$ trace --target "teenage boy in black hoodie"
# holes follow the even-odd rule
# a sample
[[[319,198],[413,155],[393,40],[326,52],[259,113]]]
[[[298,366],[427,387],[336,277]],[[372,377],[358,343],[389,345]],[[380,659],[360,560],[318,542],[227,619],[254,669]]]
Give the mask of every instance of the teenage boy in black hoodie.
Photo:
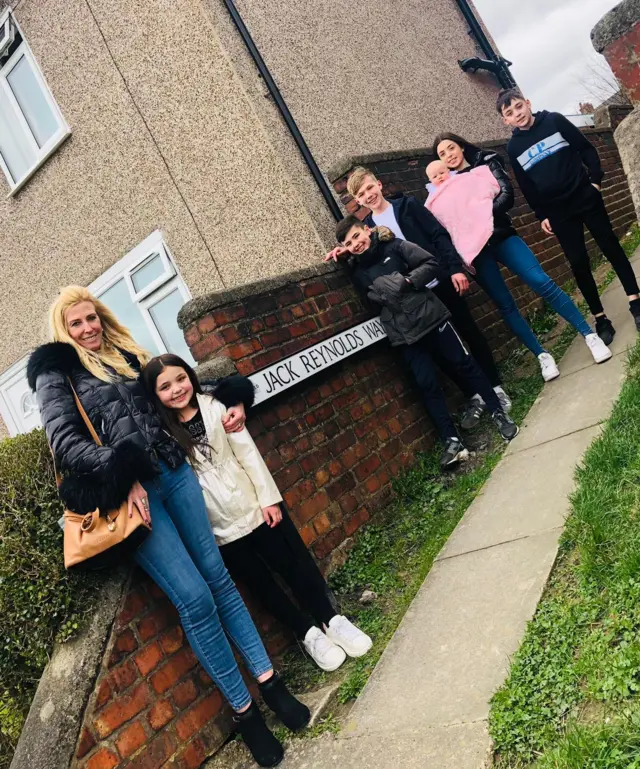
[[[346,189],[359,204],[369,208],[371,212],[364,221],[369,227],[384,226],[391,230],[398,239],[414,243],[437,258],[441,271],[440,277],[432,281],[429,287],[451,313],[452,321],[460,335],[467,344],[472,355],[488,378],[504,410],[508,412],[511,407],[511,401],[502,387],[500,376],[489,344],[477,325],[463,296],[470,288],[464,265],[447,232],[430,212],[413,196],[401,194],[388,199],[384,197],[381,183],[369,168],[357,167],[350,173]],[[463,392],[469,403],[461,416],[461,424],[464,429],[471,429],[479,423],[484,406],[478,394],[463,387]],[[339,247],[331,251],[324,260],[337,259],[347,251]]]
[[[606,317],[592,272],[584,237],[584,224],[590,230],[597,244],[616,272],[628,296],[630,308],[636,327],[640,332],[640,290],[631,265],[614,232],[600,192],[603,173],[597,151],[580,130],[561,114],[544,111],[533,114],[530,101],[525,99],[517,89],[506,89],[498,95],[497,110],[505,123],[514,130],[507,149],[517,180],[527,200],[538,218],[545,233],[556,235],[569,261],[578,286],[596,319],[596,332],[608,346],[616,332],[610,320]]]
[[[355,287],[372,310],[380,313],[380,319],[392,346],[398,347],[412,372],[444,446],[440,464],[445,469],[468,456],[448,409],[434,366],[434,359],[450,378],[464,390],[470,388],[481,395],[500,433],[505,440],[512,440],[518,433],[518,427],[505,413],[488,379],[462,343],[449,319],[452,315],[428,286],[443,275],[438,259],[415,244],[395,237],[389,228],[382,227],[372,230],[355,216],[348,216],[337,224],[336,239],[353,258],[349,262],[350,277]]]

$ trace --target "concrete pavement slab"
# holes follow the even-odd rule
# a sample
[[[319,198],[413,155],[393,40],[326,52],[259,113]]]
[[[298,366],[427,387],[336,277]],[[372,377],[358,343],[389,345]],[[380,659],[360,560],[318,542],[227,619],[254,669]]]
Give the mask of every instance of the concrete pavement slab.
[[[450,537],[437,559],[442,560],[447,558],[563,526],[570,507],[568,498],[574,487],[573,475],[576,465],[586,449],[600,433],[602,427],[594,426],[546,444],[506,456],[496,468]]]
[[[509,665],[509,658],[517,649],[527,621],[531,619],[556,554],[559,529],[488,549],[467,554],[436,563],[417,595],[350,714],[347,727],[350,733],[362,735],[480,720],[488,715],[488,700],[502,682]]]

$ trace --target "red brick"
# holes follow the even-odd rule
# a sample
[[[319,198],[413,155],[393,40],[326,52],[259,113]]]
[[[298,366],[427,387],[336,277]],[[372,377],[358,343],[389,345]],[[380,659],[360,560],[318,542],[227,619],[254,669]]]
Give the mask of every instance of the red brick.
[[[178,651],[184,644],[184,632],[181,626],[176,626],[163,633],[160,639],[160,643],[165,654],[169,655]]]
[[[254,356],[251,360],[253,366],[252,370],[259,370],[267,367],[281,360],[283,356],[279,349],[272,349],[260,353]],[[240,365],[245,361],[240,361],[236,364],[240,372]]]
[[[185,647],[171,658],[164,666],[153,674],[150,679],[152,686],[157,693],[162,694],[178,682],[190,670],[197,664],[197,660],[190,647]]]
[[[130,694],[122,696],[105,707],[94,720],[94,726],[99,736],[104,738],[135,716],[150,704],[150,692],[146,682],[141,682]]]
[[[178,709],[183,710],[198,698],[198,690],[194,682],[190,677],[177,685],[172,691],[172,697],[174,702]]]
[[[120,764],[120,759],[112,752],[104,748],[102,748],[90,758],[84,766],[87,769],[112,769]]]
[[[289,327],[281,327],[265,333],[260,336],[260,341],[264,347],[271,347],[282,344],[292,338],[288,328]]]
[[[315,530],[312,525],[306,525],[299,529],[299,533],[304,543],[308,547],[314,542],[317,537]]]
[[[279,453],[275,451],[271,451],[263,456],[266,466],[273,475],[283,467],[283,462],[281,457]]]
[[[372,476],[367,478],[364,485],[368,493],[372,495],[380,489],[381,484],[379,480],[376,476]]]
[[[222,337],[225,343],[230,343],[235,342],[241,338],[240,334],[236,328],[232,326],[219,330]]]
[[[342,497],[339,503],[342,511],[347,514],[351,513],[357,508],[358,504],[356,497],[352,493]]]
[[[350,468],[367,455],[367,450],[366,446],[363,442],[359,442],[349,448],[341,454],[341,463],[346,468]]]
[[[330,460],[329,447],[322,447],[301,458],[299,461],[300,466],[305,474],[311,473],[312,472],[326,463]]]
[[[221,349],[225,344],[224,340],[218,333],[214,332],[205,337],[190,348],[192,354],[196,361],[201,361]]]
[[[244,305],[251,317],[259,317],[276,310],[277,308],[277,302],[274,296],[270,295],[260,295],[258,296],[254,296],[245,301]]]
[[[396,438],[384,446],[380,450],[380,455],[383,461],[387,462],[391,459],[397,455],[400,450],[401,446],[400,440]]]
[[[139,670],[141,675],[145,676],[158,666],[164,658],[162,647],[158,641],[154,641],[142,649],[139,653],[135,655],[135,663]]]
[[[296,518],[303,524],[308,522],[319,513],[325,510],[329,504],[329,498],[324,490],[317,493],[299,505],[296,510]]]
[[[219,712],[222,706],[222,699],[220,693],[215,691],[197,703],[184,715],[176,722],[176,734],[181,741],[186,741],[198,731]]]
[[[218,327],[212,316],[208,314],[198,320],[197,324],[197,328],[201,335],[208,335]]]
[[[180,755],[176,764],[176,769],[198,769],[204,762],[207,757],[207,753],[206,748],[203,742],[200,738],[195,738]]]
[[[200,340],[201,336],[197,326],[194,324],[185,330],[184,335],[185,340],[188,346],[190,347],[194,344]]]
[[[262,349],[262,346],[258,340],[254,339],[253,340],[230,345],[224,352],[234,361],[251,355],[258,350]],[[197,357],[194,352],[194,356],[197,360],[201,360],[201,358]]]
[[[330,418],[334,411],[333,405],[330,403],[325,403],[323,405],[306,415],[305,420],[308,426],[312,426],[325,421]]]
[[[137,649],[138,645],[137,641],[133,632],[129,627],[117,636],[109,660],[108,667],[112,667],[117,664],[126,656]]]
[[[243,306],[239,304],[235,304],[217,310],[212,313],[212,317],[216,326],[222,326],[230,324],[245,317],[246,314]]]
[[[313,546],[313,550],[317,558],[321,560],[331,553],[345,539],[345,535],[344,530],[340,527],[336,527],[331,531],[322,539],[316,542]]]
[[[159,769],[165,765],[167,761],[176,750],[176,744],[174,739],[166,730],[156,736],[154,740],[142,751],[133,759],[127,763],[127,769]]]
[[[317,296],[324,293],[327,293],[329,289],[325,281],[321,280],[317,280],[307,283],[303,284],[302,289],[305,297],[307,298]]]
[[[287,327],[292,337],[302,336],[313,332],[317,330],[317,326],[316,322],[312,317]]]
[[[322,468],[315,473],[314,478],[317,487],[320,487],[324,485],[330,480],[331,476],[328,470],[324,468]]]
[[[292,421],[287,424],[277,428],[275,431],[276,442],[280,443],[284,443],[297,437],[301,431],[296,421]]]
[[[110,673],[110,679],[113,689],[119,693],[124,691],[138,679],[138,671],[133,661],[130,659],[112,669]]]
[[[137,589],[128,593],[125,600],[123,607],[118,617],[118,624],[121,626],[129,625],[129,622],[148,608],[148,602],[146,596]]]
[[[337,499],[353,489],[356,485],[355,479],[351,473],[344,473],[346,474],[339,478],[328,486],[326,491],[330,500],[333,501]]]
[[[380,467],[381,463],[380,458],[374,454],[364,460],[354,468],[354,472],[359,481],[362,481],[367,478]]]
[[[82,759],[96,745],[96,741],[90,730],[85,726],[82,730],[76,753],[76,759]]]
[[[108,702],[111,697],[112,692],[112,688],[109,680],[106,676],[105,678],[103,678],[98,687],[97,692],[95,704],[95,708],[98,709]]]
[[[143,725],[138,721],[125,728],[115,741],[116,746],[122,758],[127,758],[139,749],[146,741],[147,737]]]
[[[274,475],[274,480],[281,492],[291,487],[294,483],[302,478],[302,472],[299,465],[293,464],[281,470]]]
[[[151,728],[157,731],[162,728],[174,718],[174,710],[170,701],[166,699],[157,702],[149,711],[147,718]]]
[[[313,519],[313,526],[318,536],[321,536],[327,533],[331,529],[331,524],[328,517],[325,512],[321,513]]]
[[[137,625],[138,634],[144,643],[172,624],[177,624],[179,620],[177,612],[172,604],[165,600],[162,604],[158,605],[145,617]]]

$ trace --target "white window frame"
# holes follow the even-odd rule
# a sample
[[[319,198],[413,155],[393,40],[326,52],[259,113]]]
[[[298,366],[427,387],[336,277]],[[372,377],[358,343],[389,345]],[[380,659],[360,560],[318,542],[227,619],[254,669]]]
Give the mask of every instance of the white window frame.
[[[0,69],[0,86],[12,105],[15,115],[34,151],[36,159],[29,169],[18,179],[14,179],[8,167],[0,154],[0,167],[4,173],[11,188],[7,197],[13,197],[71,134],[71,130],[64,118],[57,104],[42,72],[26,40],[25,36],[10,9],[0,16],[0,28],[10,19],[22,37],[22,42],[19,47]],[[58,130],[43,146],[39,147],[8,82],[7,77],[11,71],[23,57],[27,59],[46,100],[58,122]]]
[[[146,327],[161,353],[169,352],[150,314],[150,309],[177,288],[186,303],[193,297],[179,272],[176,263],[167,246],[161,231],[156,230],[98,278],[88,287],[90,292],[98,298],[110,288],[124,278],[129,288],[132,300],[137,304],[143,317]],[[155,254],[160,254],[166,272],[138,293],[135,289],[130,275]],[[192,358],[188,363],[196,365]]]
[[[0,413],[12,437],[22,433],[21,419],[21,415],[16,413],[15,407],[6,395],[6,391],[20,379],[26,378],[26,370],[29,356],[26,355],[6,370],[0,375]]]

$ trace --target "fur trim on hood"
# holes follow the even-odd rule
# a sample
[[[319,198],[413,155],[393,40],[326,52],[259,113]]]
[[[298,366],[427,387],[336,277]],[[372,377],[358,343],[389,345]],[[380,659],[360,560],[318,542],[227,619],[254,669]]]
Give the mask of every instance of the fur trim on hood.
[[[82,365],[76,350],[71,344],[62,342],[52,342],[40,346],[31,354],[27,366],[27,378],[30,389],[35,392],[37,379],[40,374],[52,371],[57,371],[67,376],[74,370]]]

